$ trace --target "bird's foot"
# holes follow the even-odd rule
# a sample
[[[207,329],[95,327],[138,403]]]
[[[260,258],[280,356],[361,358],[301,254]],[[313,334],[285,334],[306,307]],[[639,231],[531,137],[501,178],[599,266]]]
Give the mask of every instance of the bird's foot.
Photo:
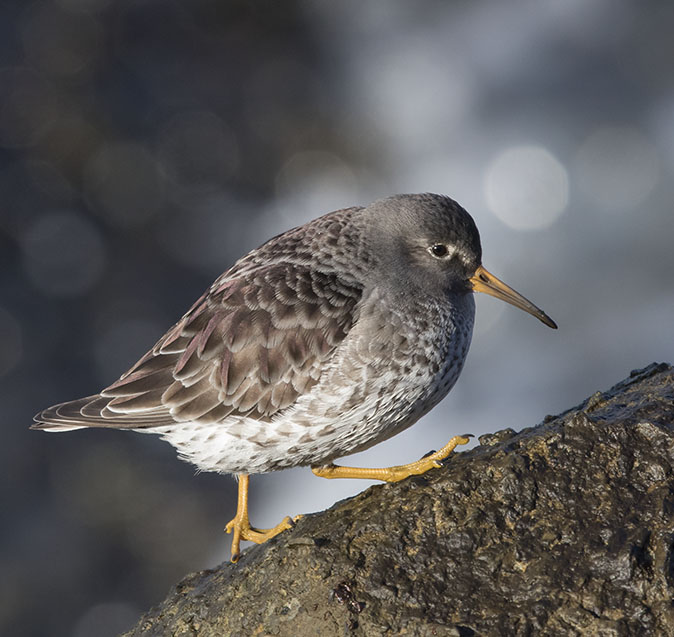
[[[287,517],[274,527],[270,529],[257,529],[251,526],[248,514],[248,503],[249,475],[241,472],[238,476],[238,503],[236,516],[225,526],[225,533],[233,533],[231,549],[231,561],[236,563],[240,556],[240,540],[246,540],[261,544],[272,538],[285,530],[290,529],[301,516],[293,518]]]
[[[469,435],[454,437],[441,449],[414,462],[403,465],[381,468],[369,468],[347,467],[335,465],[330,465],[318,467],[312,467],[312,472],[319,477],[330,479],[343,478],[366,479],[382,480],[388,482],[396,482],[413,475],[420,475],[431,469],[442,466],[442,461],[449,456],[456,446],[469,443]]]
[[[297,516],[293,518],[287,516],[278,524],[274,527],[269,529],[258,529],[251,526],[247,515],[238,515],[225,526],[225,533],[233,533],[231,551],[231,562],[237,562],[240,556],[240,542],[243,540],[251,541],[258,544],[262,544],[285,530],[292,528],[294,524],[301,516]]]

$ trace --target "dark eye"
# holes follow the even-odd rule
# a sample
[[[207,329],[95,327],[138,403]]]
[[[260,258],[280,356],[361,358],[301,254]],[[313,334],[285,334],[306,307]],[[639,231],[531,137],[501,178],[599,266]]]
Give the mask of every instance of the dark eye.
[[[433,244],[429,249],[432,255],[438,258],[442,258],[447,256],[449,252],[448,247],[444,244]]]

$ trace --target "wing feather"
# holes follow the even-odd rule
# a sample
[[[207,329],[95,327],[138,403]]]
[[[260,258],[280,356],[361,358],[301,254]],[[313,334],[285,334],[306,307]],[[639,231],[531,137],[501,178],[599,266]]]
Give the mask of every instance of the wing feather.
[[[36,416],[37,428],[57,430],[83,426],[129,428],[149,428],[184,421],[223,422],[231,415],[248,416],[266,422],[291,405],[317,382],[325,364],[343,340],[353,324],[362,290],[356,283],[342,279],[332,272],[321,272],[302,264],[281,262],[276,264],[239,269],[230,279],[226,272],[163,337],[129,371],[99,394],[49,408]]]

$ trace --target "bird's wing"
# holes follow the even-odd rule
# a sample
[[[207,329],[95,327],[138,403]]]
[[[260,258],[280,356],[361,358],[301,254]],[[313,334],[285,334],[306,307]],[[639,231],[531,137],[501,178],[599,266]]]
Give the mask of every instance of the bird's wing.
[[[184,421],[218,423],[233,415],[246,416],[266,422],[291,405],[317,382],[327,361],[351,328],[362,290],[357,284],[345,281],[331,272],[322,272],[294,263],[278,263],[240,273],[236,278],[221,277],[156,345],[117,381],[97,395],[51,407],[36,416],[36,428],[63,430],[80,427],[150,428]]]

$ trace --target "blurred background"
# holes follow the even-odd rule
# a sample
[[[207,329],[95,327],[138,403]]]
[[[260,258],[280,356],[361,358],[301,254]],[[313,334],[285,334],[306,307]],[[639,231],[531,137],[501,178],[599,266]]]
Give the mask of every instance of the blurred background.
[[[561,325],[557,333],[494,298],[480,297],[472,352],[452,395],[414,428],[350,461],[371,467],[408,462],[443,444],[454,434],[531,426],[626,377],[633,368],[674,359],[674,213],[674,3],[663,1],[404,1],[52,0],[3,0],[0,8],[0,512],[0,634],[102,637],[123,631],[185,574],[228,560],[229,540],[221,531],[235,511],[235,482],[229,477],[196,474],[156,437],[105,431],[82,431],[57,435],[27,430],[35,412],[52,404],[95,392],[125,372],[231,262],[271,236],[326,212],[399,192],[435,191],[452,195],[473,214],[481,230],[486,267],[545,309]],[[318,480],[306,468],[252,478],[252,521],[259,526],[275,524],[282,515],[320,510],[366,487],[363,482]]]

